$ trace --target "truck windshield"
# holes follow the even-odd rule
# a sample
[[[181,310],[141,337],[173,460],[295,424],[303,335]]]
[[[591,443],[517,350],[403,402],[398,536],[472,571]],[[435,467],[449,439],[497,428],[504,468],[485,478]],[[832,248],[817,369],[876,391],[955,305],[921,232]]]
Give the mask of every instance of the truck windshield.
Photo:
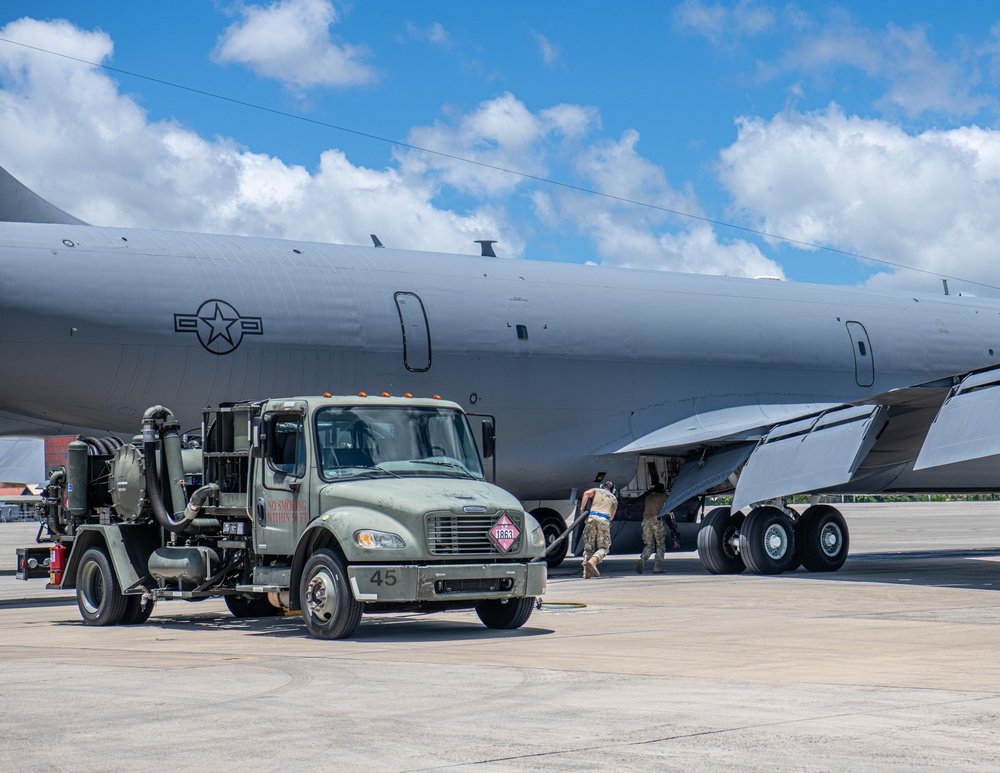
[[[483,479],[483,473],[477,450],[465,414],[453,409],[428,407],[390,406],[346,406],[322,408],[316,415],[317,446],[322,478],[329,480],[378,474],[400,476],[438,476]]]

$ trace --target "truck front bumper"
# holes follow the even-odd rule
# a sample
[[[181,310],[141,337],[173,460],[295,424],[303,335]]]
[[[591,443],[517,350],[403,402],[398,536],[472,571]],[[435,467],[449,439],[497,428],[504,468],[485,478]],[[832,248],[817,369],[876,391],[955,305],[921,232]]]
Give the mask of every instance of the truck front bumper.
[[[355,599],[362,602],[379,602],[453,601],[506,598],[534,597],[544,594],[546,582],[546,563],[528,563],[425,565],[352,565],[347,568],[348,577]]]

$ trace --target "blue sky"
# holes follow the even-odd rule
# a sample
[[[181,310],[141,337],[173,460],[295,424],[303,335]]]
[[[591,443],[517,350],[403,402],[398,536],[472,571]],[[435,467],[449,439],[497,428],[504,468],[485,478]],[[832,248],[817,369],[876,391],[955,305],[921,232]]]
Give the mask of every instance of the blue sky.
[[[950,276],[953,290],[1000,296],[1000,13],[983,4],[900,3],[630,2],[616,6],[595,2],[420,3],[311,0],[161,4],[109,1],[94,3],[6,0],[0,17],[0,164],[54,203],[95,224],[248,234],[365,244],[373,231],[389,246],[476,253],[475,238],[495,238],[500,256],[843,284],[940,291],[940,275]],[[177,84],[304,118],[298,120],[148,80]],[[482,163],[477,165],[373,139],[364,133]],[[42,52],[46,50],[147,77],[141,78]]]

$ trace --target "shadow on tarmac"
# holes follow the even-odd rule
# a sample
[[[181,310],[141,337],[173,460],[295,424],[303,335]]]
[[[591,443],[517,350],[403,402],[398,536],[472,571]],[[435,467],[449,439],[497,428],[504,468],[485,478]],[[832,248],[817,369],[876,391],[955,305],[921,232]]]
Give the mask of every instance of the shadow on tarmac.
[[[487,628],[477,621],[463,622],[435,618],[439,613],[421,614],[376,614],[364,616],[357,630],[347,641],[378,643],[422,642],[437,643],[514,639],[552,634],[552,629],[533,627],[531,618],[523,628],[515,630],[496,630]],[[259,618],[234,618],[225,613],[198,613],[191,615],[158,614],[155,608],[153,616],[140,627],[147,629],[157,629],[164,634],[223,631],[239,631],[251,636],[274,638],[309,638],[304,621],[299,615]],[[83,625],[80,620],[57,621],[55,625]]]
[[[802,568],[771,577],[795,580],[913,585],[928,587],[957,587],[995,591],[1000,590],[1000,547],[987,548],[895,551],[850,555],[841,570],[834,572],[810,572]],[[721,578],[758,577],[749,573],[738,575],[710,575],[693,552],[690,558],[672,557],[662,563],[665,571],[662,575],[652,575],[652,561],[647,562],[642,577],[651,579],[684,577]],[[600,564],[601,577],[585,581],[596,582],[623,577],[640,577],[634,569],[638,556],[612,555]],[[561,566],[549,571],[549,580],[581,579],[580,558],[569,556]]]

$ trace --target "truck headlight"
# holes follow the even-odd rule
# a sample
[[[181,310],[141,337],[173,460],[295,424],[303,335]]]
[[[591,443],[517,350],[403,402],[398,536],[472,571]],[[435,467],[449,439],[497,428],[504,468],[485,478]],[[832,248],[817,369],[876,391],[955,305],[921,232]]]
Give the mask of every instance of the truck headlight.
[[[354,542],[358,547],[366,549],[401,549],[406,547],[404,540],[399,536],[393,533],[386,532],[368,529],[355,532],[354,537]]]
[[[545,539],[543,531],[540,526],[536,525],[531,528],[529,536],[529,542],[532,547],[544,547],[545,543]]]

